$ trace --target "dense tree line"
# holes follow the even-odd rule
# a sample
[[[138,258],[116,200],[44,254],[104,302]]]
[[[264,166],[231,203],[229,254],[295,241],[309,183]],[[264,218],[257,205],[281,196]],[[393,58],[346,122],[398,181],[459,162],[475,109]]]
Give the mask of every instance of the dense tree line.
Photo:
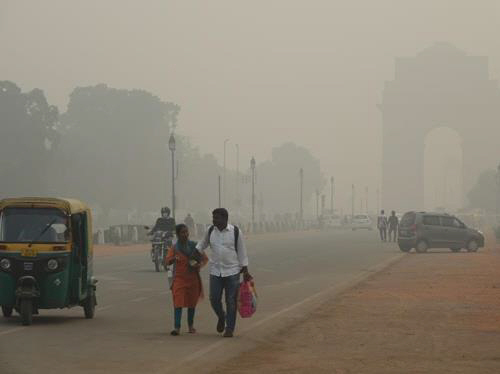
[[[497,209],[497,195],[498,197],[497,172],[493,169],[488,169],[481,173],[472,189],[468,192],[467,197],[469,201],[469,208],[481,209],[489,213],[495,213]]]
[[[171,159],[167,144],[171,132],[177,125],[180,107],[174,103],[164,101],[148,92],[141,90],[114,89],[102,84],[97,86],[76,88],[71,94],[66,113],[60,114],[57,107],[48,104],[43,91],[36,89],[25,94],[13,82],[3,81],[0,85],[0,196],[45,195],[78,197],[101,209],[105,217],[112,209],[134,210],[140,212],[156,210],[163,205],[171,205]],[[319,161],[314,158],[307,149],[288,143],[274,149],[271,160],[258,163],[256,170],[257,179],[256,188],[259,215],[277,213],[296,213],[298,209],[298,171],[301,166],[305,170],[304,205],[308,202],[316,189],[323,184]],[[178,208],[185,212],[190,211],[204,221],[209,219],[208,212],[218,204],[218,176],[224,173],[213,155],[204,155],[183,136],[176,136],[177,144],[176,183]],[[237,175],[234,171],[227,171],[226,202],[241,219],[248,219],[251,200],[250,168]]]

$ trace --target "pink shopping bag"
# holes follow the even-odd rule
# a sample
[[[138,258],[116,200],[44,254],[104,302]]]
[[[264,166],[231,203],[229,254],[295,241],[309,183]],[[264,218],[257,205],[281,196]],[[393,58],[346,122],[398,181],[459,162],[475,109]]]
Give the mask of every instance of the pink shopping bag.
[[[252,316],[256,312],[257,306],[257,294],[255,288],[254,281],[245,281],[240,284],[238,295],[238,309],[239,313],[242,318],[248,318]]]

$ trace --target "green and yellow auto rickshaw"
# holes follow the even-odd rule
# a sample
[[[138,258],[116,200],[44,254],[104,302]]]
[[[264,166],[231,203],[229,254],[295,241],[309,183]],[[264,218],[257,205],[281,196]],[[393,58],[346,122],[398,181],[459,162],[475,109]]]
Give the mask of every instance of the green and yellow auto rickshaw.
[[[46,198],[14,198],[0,200],[0,304],[4,317],[10,317],[15,309],[20,314],[23,325],[31,325],[33,314],[38,314],[39,309],[50,309],[83,306],[85,318],[93,318],[96,304],[96,281],[93,276],[93,260],[92,223],[90,209],[82,202],[72,199]]]

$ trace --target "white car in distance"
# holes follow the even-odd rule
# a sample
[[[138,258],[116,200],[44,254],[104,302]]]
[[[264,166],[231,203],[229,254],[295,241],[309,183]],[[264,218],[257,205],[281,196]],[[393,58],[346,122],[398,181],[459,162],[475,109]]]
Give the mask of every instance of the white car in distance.
[[[357,214],[353,216],[352,223],[351,222],[352,230],[354,231],[358,229],[363,229],[372,230],[373,228],[372,220],[370,218],[367,214]]]

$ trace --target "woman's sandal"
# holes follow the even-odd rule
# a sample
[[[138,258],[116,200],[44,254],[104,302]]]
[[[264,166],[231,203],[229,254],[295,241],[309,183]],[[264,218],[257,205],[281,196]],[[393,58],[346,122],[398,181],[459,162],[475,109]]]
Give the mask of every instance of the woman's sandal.
[[[179,330],[175,329],[171,331],[170,335],[175,336],[176,336],[180,335]]]

